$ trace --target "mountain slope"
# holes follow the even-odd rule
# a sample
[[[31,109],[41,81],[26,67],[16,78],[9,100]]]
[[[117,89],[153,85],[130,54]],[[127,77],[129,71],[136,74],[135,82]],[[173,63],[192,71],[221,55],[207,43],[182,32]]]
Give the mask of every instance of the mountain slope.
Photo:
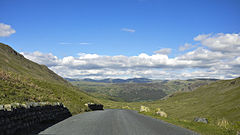
[[[0,104],[5,104],[15,102],[21,102],[19,103],[37,101],[37,102],[42,101],[47,102],[45,101],[52,102],[63,102],[70,110],[74,114],[84,111],[86,108],[83,103],[90,102],[96,102],[96,99],[79,90],[79,89],[73,86],[62,78],[46,67],[46,66],[35,63],[25,58],[20,54],[7,45],[1,43],[0,46]]]
[[[25,58],[23,58],[25,57],[14,50],[9,46],[2,43],[0,43],[0,68],[5,71],[8,71],[16,73],[21,75],[35,77],[33,78],[39,79],[55,82],[68,83],[63,78],[59,76],[49,69],[44,65],[40,65]]]
[[[201,86],[193,91],[185,92],[178,92],[173,94],[168,98],[160,100],[148,102],[135,102],[127,103],[117,102],[105,100],[104,103],[105,107],[110,108],[123,108],[132,109],[138,111],[143,106],[149,107],[150,111],[144,114],[157,118],[162,119],[168,122],[191,129],[204,135],[236,135],[236,131],[240,131],[240,78],[229,80],[219,80],[215,82],[205,85]],[[209,122],[208,124],[198,123],[193,121],[195,117],[207,118]],[[161,117],[155,113],[159,110],[159,109],[167,113],[167,118]]]
[[[240,129],[240,78],[229,80],[220,80],[210,84],[202,86],[193,91],[189,92],[183,92],[174,94],[166,100],[162,100],[151,102],[146,103],[146,106],[149,106],[153,110],[157,108],[160,108],[166,112],[170,118],[176,118],[182,120],[192,121],[196,117],[201,117],[206,118],[210,121],[210,125],[214,125],[223,126],[223,128],[231,128]]]

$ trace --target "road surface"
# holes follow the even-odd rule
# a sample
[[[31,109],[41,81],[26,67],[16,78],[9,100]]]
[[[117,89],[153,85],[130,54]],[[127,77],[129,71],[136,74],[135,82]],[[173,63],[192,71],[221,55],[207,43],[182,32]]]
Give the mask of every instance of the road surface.
[[[109,109],[109,110],[89,112],[73,116],[50,127],[43,131],[38,134],[43,135],[49,134],[53,135],[57,134],[62,135],[198,135],[191,131],[156,119],[146,116],[139,114],[135,111],[116,109]]]

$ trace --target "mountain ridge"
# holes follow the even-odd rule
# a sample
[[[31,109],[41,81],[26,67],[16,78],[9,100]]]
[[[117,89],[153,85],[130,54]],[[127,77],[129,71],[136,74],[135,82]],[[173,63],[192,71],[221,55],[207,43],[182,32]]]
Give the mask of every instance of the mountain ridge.
[[[85,78],[83,79],[78,79],[64,78],[65,79],[69,81],[81,81],[92,82],[107,83],[147,83],[152,82],[152,80],[147,78],[135,78],[123,79],[117,78],[119,79],[113,79],[109,78],[96,80],[96,79]]]
[[[67,84],[68,82],[58,75],[48,68],[47,66],[38,64],[26,58],[21,54],[16,51],[8,45],[1,43],[0,44],[0,68],[5,71],[15,72],[16,73],[23,75],[29,75],[34,77],[38,79],[46,80],[54,82],[56,81],[60,81],[63,83]]]

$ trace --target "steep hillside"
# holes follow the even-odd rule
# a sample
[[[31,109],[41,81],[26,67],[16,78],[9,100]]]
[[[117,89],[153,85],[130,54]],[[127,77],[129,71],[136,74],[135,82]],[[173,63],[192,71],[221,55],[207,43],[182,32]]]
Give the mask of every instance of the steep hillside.
[[[152,107],[160,107],[165,109],[169,114],[171,116],[179,118],[192,119],[197,116],[205,117],[209,117],[211,119],[221,118],[225,118],[231,121],[240,121],[240,78],[235,78],[237,79],[229,80],[222,80],[212,83],[211,84],[202,86],[191,92],[185,92],[173,94],[171,97],[166,100],[151,103]]]
[[[14,50],[9,46],[2,43],[0,43],[0,68],[5,71],[12,72],[16,73],[21,75],[28,76],[32,77],[36,79],[40,79],[50,81],[52,82],[63,83],[67,84],[67,80],[66,82],[62,77],[59,76],[49,69],[44,65],[40,65],[25,58],[23,58],[25,57]]]
[[[222,80],[206,85],[200,87],[193,91],[189,92],[184,92],[173,94],[172,96],[165,100],[156,101],[152,102],[147,102],[143,104],[151,108],[152,112],[150,115],[156,116],[154,112],[156,108],[160,108],[168,114],[169,119],[165,119],[168,121],[194,130],[207,135],[216,135],[223,134],[221,135],[232,134],[236,134],[236,131],[240,131],[240,77],[232,80]],[[209,124],[205,125],[206,124],[197,124],[191,121],[196,117],[200,117],[209,119]],[[136,104],[131,104],[136,107]]]
[[[165,81],[161,81],[160,84],[165,85],[169,87],[168,89],[165,89],[165,91],[167,94],[171,94],[176,92],[180,92],[185,91],[183,92],[192,91],[201,86],[209,84],[218,80],[214,79],[191,79],[189,80],[175,80]]]
[[[74,114],[84,111],[86,109],[83,103],[90,102],[96,102],[96,100],[90,96],[81,91],[50,70],[44,65],[40,65],[29,60],[24,58],[23,56],[8,46],[0,43],[0,104],[5,104],[15,102],[21,102],[19,103],[37,101],[59,102],[63,102],[70,110]]]
[[[240,78],[229,80],[219,80],[215,82],[205,85],[201,86],[193,91],[185,92],[178,92],[174,94],[163,100],[160,100],[148,102],[116,102],[107,100],[103,100],[105,107],[110,108],[119,108],[130,109],[134,110],[139,111],[141,106],[145,106],[150,108],[150,112],[144,113],[147,115],[164,120],[171,123],[193,130],[204,135],[236,135],[236,131],[240,131]],[[207,118],[209,122],[208,124],[198,123],[192,121],[197,117]],[[167,113],[167,118],[161,117],[155,113],[159,108],[163,111]]]

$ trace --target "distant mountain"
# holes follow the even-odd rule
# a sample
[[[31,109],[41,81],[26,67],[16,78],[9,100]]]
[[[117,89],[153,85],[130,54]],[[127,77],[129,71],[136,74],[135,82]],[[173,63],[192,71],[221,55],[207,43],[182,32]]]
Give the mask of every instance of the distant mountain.
[[[71,81],[72,84],[79,87],[82,90],[96,97],[100,98],[104,97],[111,100],[120,101],[125,101],[129,102],[136,101],[148,101],[157,100],[162,98],[168,95],[176,92],[187,91],[192,91],[201,86],[209,84],[216,81],[214,80],[199,80],[195,79],[190,81],[186,80],[169,80],[157,81],[153,80],[152,82],[148,82],[148,79],[142,78],[138,79],[134,78],[135,79],[122,80],[122,79],[115,81],[111,80],[111,83],[107,79],[99,81],[99,80],[86,79],[84,80],[77,80]],[[139,83],[134,83],[137,82]]]
[[[197,78],[195,79],[189,79],[186,81],[190,81],[201,80],[206,81],[204,80],[215,81],[219,80],[220,79],[207,78]]]
[[[71,81],[82,81],[91,82],[106,83],[148,83],[153,81],[151,79],[143,78],[138,78],[122,79],[110,79],[110,78],[98,80],[86,78],[84,79],[77,79],[65,78],[66,80]]]
[[[40,65],[27,59],[22,55],[17,52],[9,46],[2,43],[0,43],[0,104],[7,104],[15,102],[23,103],[26,102],[38,102],[42,101],[55,102],[61,102],[65,104],[70,110],[74,114],[84,111],[85,108],[84,103],[96,100],[95,99],[86,94],[55,73],[49,69],[44,65]]]

